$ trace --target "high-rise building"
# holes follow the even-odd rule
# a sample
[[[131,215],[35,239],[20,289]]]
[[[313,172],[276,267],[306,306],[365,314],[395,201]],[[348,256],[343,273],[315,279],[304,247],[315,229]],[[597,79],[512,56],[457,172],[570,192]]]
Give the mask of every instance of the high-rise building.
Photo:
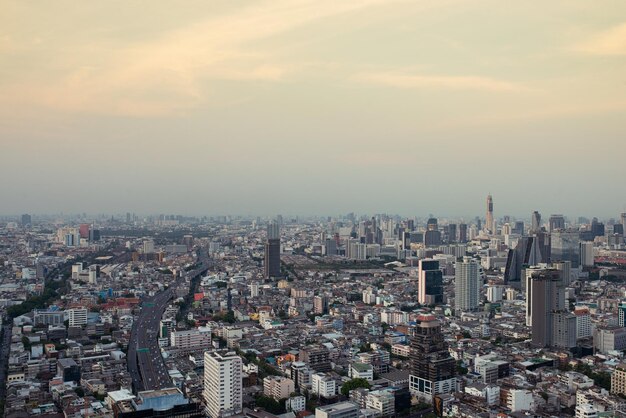
[[[526,236],[519,239],[515,248],[508,251],[507,260],[505,267],[504,280],[504,284],[510,284],[518,288],[522,288],[522,270],[524,266],[535,265],[544,261],[539,250],[535,237],[528,237]]]
[[[154,240],[147,240],[143,242],[143,246],[142,249],[144,254],[151,254],[155,252]]]
[[[264,270],[266,278],[280,277],[280,225],[276,222],[269,222],[267,230],[267,241],[265,245],[265,257]]]
[[[409,378],[409,389],[415,395],[429,401],[436,395],[453,392],[456,387],[456,361],[451,357],[441,329],[441,324],[433,315],[418,315],[414,336],[411,340],[411,370]]]
[[[90,225],[88,224],[80,224],[79,227],[79,235],[81,239],[88,239],[89,237],[89,233]]]
[[[622,228],[623,231],[626,232],[626,212],[622,212],[620,216]]]
[[[524,233],[524,222],[522,221],[516,221],[513,228],[512,229],[512,233],[519,235],[523,235]]]
[[[429,305],[439,304],[443,303],[443,274],[439,268],[439,261],[431,259],[424,259],[419,261],[418,270],[418,301],[420,304]]]
[[[494,233],[496,232],[495,227],[495,221],[493,215],[493,199],[491,195],[488,195],[487,200],[486,224],[485,227],[489,232]]]
[[[326,314],[328,311],[328,303],[329,301],[327,296],[324,295],[314,296],[314,313],[317,314]]]
[[[91,228],[89,231],[89,241],[91,242],[95,242],[100,241],[100,230]]]
[[[460,243],[464,243],[467,242],[468,238],[467,229],[467,224],[462,223],[460,224],[459,225],[459,241]]]
[[[242,396],[242,359],[233,352],[228,352],[206,351],[204,354],[204,375],[203,396],[206,407],[206,412],[209,417],[214,418],[226,417],[238,414],[242,412],[243,397]]]
[[[558,214],[554,214],[550,216],[549,221],[549,231],[552,232],[561,229],[565,229],[565,220],[563,215]]]
[[[457,225],[455,224],[448,224],[447,229],[447,240],[449,243],[453,243],[457,241]]]
[[[69,327],[79,327],[83,326],[87,324],[87,308],[73,308],[75,309],[70,309],[66,311],[68,316],[68,323]]]
[[[22,227],[27,227],[32,225],[32,219],[31,215],[27,214],[23,214],[21,217],[21,223]]]
[[[455,308],[457,314],[468,311],[473,311],[477,309],[479,304],[479,291],[480,287],[478,266],[477,261],[469,257],[463,257],[462,261],[457,261],[455,268]]]
[[[580,265],[583,267],[589,267],[594,265],[594,249],[593,242],[589,242],[585,241],[586,242],[580,242],[580,250],[579,248],[580,256]]]
[[[598,221],[598,220],[595,216],[592,220],[591,225],[591,234],[594,238],[604,236],[605,232],[605,228],[604,223]]]
[[[532,328],[532,345],[538,347],[553,347],[570,348],[576,346],[576,317],[567,311],[565,305],[564,288],[562,284],[562,274],[558,270],[543,268],[526,268],[527,278],[527,322]]]
[[[541,215],[538,211],[534,211],[532,214],[531,219],[531,233],[538,232],[541,228]]]
[[[424,234],[424,242],[425,246],[429,247],[434,246],[438,246],[442,244],[441,233],[438,229],[438,223],[436,218],[429,218],[427,222],[427,228]]]
[[[563,230],[561,229],[551,233],[550,244],[551,261],[570,261],[573,268],[577,268],[579,266],[580,256],[580,233],[576,230]]]

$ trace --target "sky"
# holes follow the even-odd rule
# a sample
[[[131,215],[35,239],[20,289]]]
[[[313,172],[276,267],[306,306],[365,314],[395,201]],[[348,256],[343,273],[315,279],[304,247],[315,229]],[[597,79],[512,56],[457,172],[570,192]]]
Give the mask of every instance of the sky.
[[[532,211],[613,218],[626,209],[626,4],[623,0],[479,1],[314,0],[110,1],[105,2],[0,0],[0,213],[107,213],[111,212],[262,215],[285,214],[396,213],[406,215],[472,216],[484,214],[487,193],[494,195],[495,215],[529,216]]]

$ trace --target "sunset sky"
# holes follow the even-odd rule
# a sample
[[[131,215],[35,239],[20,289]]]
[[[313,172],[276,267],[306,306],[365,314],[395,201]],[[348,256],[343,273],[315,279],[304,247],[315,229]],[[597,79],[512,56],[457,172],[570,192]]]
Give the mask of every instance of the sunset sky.
[[[472,216],[484,214],[486,194],[493,194],[496,217],[506,214],[528,217],[532,211],[616,218],[626,207],[626,2],[577,0],[527,1],[256,0],[192,1],[0,1],[0,214],[70,212],[120,212],[202,214],[282,214],[397,213],[405,215]]]

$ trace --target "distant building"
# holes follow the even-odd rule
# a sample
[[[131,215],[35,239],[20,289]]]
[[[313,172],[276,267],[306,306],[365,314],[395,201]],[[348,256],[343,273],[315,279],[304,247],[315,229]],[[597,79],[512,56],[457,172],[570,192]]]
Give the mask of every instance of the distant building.
[[[455,309],[457,314],[464,312],[477,310],[479,305],[479,292],[481,284],[479,280],[479,271],[477,262],[473,259],[469,257],[465,257],[460,261],[456,261],[455,274]]]
[[[279,277],[281,273],[280,270],[280,227],[278,223],[270,222],[267,229],[267,240],[265,244],[265,249],[264,272],[266,278],[272,278]]]
[[[418,273],[418,301],[420,304],[431,305],[443,303],[443,274],[439,268],[439,260],[430,259],[419,260]]]
[[[493,199],[491,195],[488,195],[487,200],[486,224],[485,227],[488,231],[495,234],[496,232],[496,228],[495,221],[493,215]]]
[[[556,215],[554,214],[550,216],[549,221],[549,231],[552,232],[559,230],[565,229],[565,220],[563,215]]]
[[[31,215],[27,214],[23,214],[21,217],[21,223],[22,227],[28,227],[32,225],[32,219]]]

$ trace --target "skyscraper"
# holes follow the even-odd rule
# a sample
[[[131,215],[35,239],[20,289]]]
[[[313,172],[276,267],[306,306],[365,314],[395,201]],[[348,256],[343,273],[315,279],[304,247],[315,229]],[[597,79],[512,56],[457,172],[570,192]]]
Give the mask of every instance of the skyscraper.
[[[505,268],[504,279],[504,283],[518,288],[522,287],[522,271],[524,266],[535,265],[541,262],[545,262],[542,257],[535,237],[524,236],[518,240],[516,247],[513,249],[508,250],[507,260]]]
[[[531,233],[538,232],[541,228],[541,215],[538,211],[534,211],[532,214],[531,219]]]
[[[570,261],[573,268],[577,268],[579,266],[580,252],[579,241],[580,243],[580,233],[576,230],[556,230],[555,232],[551,233],[550,246],[551,261]]]
[[[411,362],[411,372],[409,378],[409,389],[414,394],[429,401],[437,394],[449,393],[455,390],[456,384],[456,361],[451,357],[441,329],[441,324],[433,315],[418,315],[414,336],[411,340],[410,358]]]
[[[436,218],[429,218],[427,224],[427,229],[424,234],[424,242],[425,246],[438,246],[442,244],[441,233],[438,229],[438,224]]]
[[[457,241],[457,225],[455,224],[448,224],[447,229],[447,240],[449,243],[453,243]]]
[[[32,225],[32,220],[31,215],[27,214],[23,214],[21,217],[21,223],[22,227],[27,227]]]
[[[566,311],[565,302],[564,287],[562,283],[562,273],[554,269],[533,268],[526,270],[527,276],[527,322],[532,328],[532,345],[536,347],[553,347],[570,348],[576,346],[576,316]]]
[[[463,223],[462,223],[460,224],[459,225],[459,241],[460,243],[464,243],[467,242],[467,237],[468,239],[467,232],[467,224]]]
[[[431,305],[443,303],[443,274],[439,268],[439,261],[431,259],[424,259],[419,261],[418,272],[418,301],[420,304]]]
[[[495,230],[495,224],[493,216],[493,200],[491,195],[488,195],[487,200],[486,224],[485,227],[489,232],[493,233],[497,232]]]
[[[233,352],[224,352],[208,351],[204,353],[204,375],[203,396],[206,407],[206,412],[210,418],[215,418],[226,417],[241,413],[243,400],[242,393],[242,359]]]
[[[563,215],[558,214],[554,214],[550,216],[549,221],[549,231],[551,232],[555,231],[559,229],[564,229],[565,227],[565,220]]]
[[[479,304],[479,293],[480,285],[479,280],[478,265],[476,261],[469,257],[463,257],[463,261],[457,261],[455,268],[455,308],[457,314],[468,311],[473,311],[477,309]]]
[[[266,278],[279,277],[280,275],[280,227],[278,223],[274,222],[269,222],[267,230],[267,240],[265,246],[265,257],[264,270]]]
[[[580,242],[580,247],[579,251],[580,255],[580,265],[583,267],[589,267],[594,265],[594,255],[593,242]]]

